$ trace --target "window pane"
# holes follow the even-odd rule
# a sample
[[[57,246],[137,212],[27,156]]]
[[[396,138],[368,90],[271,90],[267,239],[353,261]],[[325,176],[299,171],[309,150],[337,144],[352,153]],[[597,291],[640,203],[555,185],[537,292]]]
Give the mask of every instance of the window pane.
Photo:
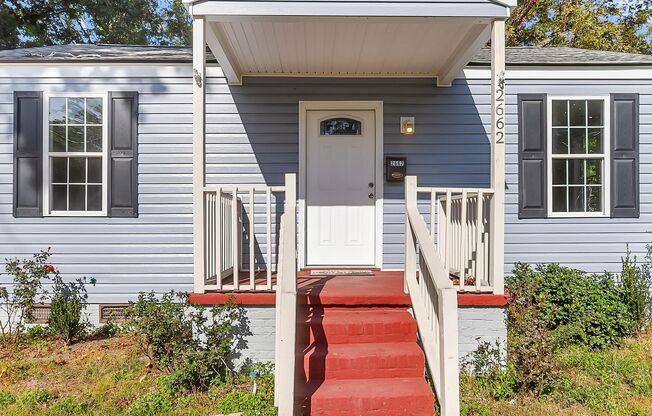
[[[584,160],[580,159],[568,159],[568,184],[584,184]]]
[[[67,185],[52,185],[52,193],[51,197],[52,201],[52,210],[59,211],[63,211],[67,210]]]
[[[603,126],[603,100],[589,100],[587,104],[588,110],[588,126]]]
[[[85,211],[85,185],[69,185],[69,211]]]
[[[102,126],[87,126],[86,129],[87,136],[86,137],[87,142],[86,143],[86,152],[102,152]]]
[[[593,154],[597,153],[601,154],[603,151],[602,147],[603,137],[603,129],[590,128],[588,131],[588,153],[593,153]]]
[[[586,128],[570,128],[570,154],[586,154]]]
[[[52,158],[52,183],[67,183],[67,158],[57,157],[59,158]]]
[[[86,124],[102,124],[102,98],[86,98]]]
[[[553,126],[568,126],[568,101],[564,100],[553,100],[552,105],[552,120]]]
[[[568,128],[553,128],[552,133],[552,148],[553,154],[568,154]]]
[[[570,186],[569,189],[569,212],[585,212],[584,189],[586,189],[582,186]]]
[[[80,157],[72,157],[68,158],[69,162],[69,183],[86,183],[86,158]]]
[[[360,121],[348,118],[332,118],[334,119],[325,120],[320,123],[320,135],[358,135],[362,134],[361,129],[361,123]]]
[[[570,103],[570,126],[586,126],[586,101],[582,100],[572,100]]]
[[[84,98],[68,98],[68,124],[84,124]]]
[[[80,126],[73,126],[68,128],[68,147],[67,152],[84,152],[84,127]]]
[[[66,126],[50,126],[50,150],[54,152],[66,152]]]
[[[566,184],[566,160],[554,159],[552,162],[552,168],[553,184]]]
[[[88,183],[102,183],[102,158],[88,158]]]
[[[101,211],[102,207],[102,185],[88,185],[88,197],[87,201],[88,205],[87,207],[88,211]]]
[[[553,208],[553,212],[567,212],[567,200],[566,202],[567,194],[567,187],[553,187],[552,198],[553,199],[552,204]]]
[[[602,212],[602,188],[598,186],[591,186],[587,188],[587,212]]]
[[[598,184],[598,185],[602,184],[602,161],[600,160],[591,159],[586,161],[586,172],[587,184]]]
[[[49,120],[51,124],[66,124],[66,98],[50,98],[49,103]]]

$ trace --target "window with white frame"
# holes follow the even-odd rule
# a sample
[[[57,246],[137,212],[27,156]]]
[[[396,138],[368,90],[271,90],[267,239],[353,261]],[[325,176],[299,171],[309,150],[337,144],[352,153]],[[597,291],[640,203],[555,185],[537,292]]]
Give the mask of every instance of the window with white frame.
[[[549,199],[549,210],[552,215],[602,215],[607,212],[608,184],[608,108],[608,100],[601,98],[574,98],[570,99],[560,98],[551,98],[549,105],[550,140],[549,153],[549,176],[550,180]]]
[[[50,96],[47,100],[47,153],[45,170],[45,186],[48,205],[45,211],[53,215],[101,215],[106,211],[105,182],[106,161],[104,156],[106,144],[105,102],[103,96],[81,95],[79,96]]]

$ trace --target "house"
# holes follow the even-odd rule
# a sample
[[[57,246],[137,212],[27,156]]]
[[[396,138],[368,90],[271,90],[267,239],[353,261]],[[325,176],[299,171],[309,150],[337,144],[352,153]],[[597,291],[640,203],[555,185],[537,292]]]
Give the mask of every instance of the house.
[[[98,284],[89,290],[89,313],[97,323],[144,291],[188,291],[193,302],[215,304],[232,294],[247,311],[251,329],[246,356],[276,362],[279,414],[288,415],[308,406],[313,414],[432,414],[433,395],[422,374],[428,367],[443,414],[459,414],[458,359],[477,347],[477,340],[505,340],[504,279],[516,262],[557,262],[592,272],[617,271],[626,243],[636,255],[644,253],[652,222],[652,177],[652,56],[562,48],[504,48],[504,23],[515,0],[443,0],[426,2],[189,1],[194,39],[192,48],[104,45],[69,45],[0,51],[0,258],[26,256],[52,245],[53,261],[66,277],[94,276]]]

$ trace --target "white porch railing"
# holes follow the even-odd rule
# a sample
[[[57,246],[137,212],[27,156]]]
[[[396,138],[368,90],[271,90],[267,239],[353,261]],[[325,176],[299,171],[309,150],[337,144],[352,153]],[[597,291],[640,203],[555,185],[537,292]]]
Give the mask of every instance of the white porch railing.
[[[273,196],[285,192],[286,210],[288,206],[288,184],[284,186],[247,185],[239,186],[205,186],[203,190],[203,236],[204,258],[203,288],[194,287],[196,293],[214,290],[254,291],[259,290],[275,290],[276,285],[273,279],[273,274],[278,268],[278,264],[274,262],[274,238],[278,235],[279,227],[274,221],[275,207]],[[243,265],[243,246],[248,247],[247,275],[240,276]],[[257,221],[264,215],[265,230],[261,233],[256,230]],[[243,214],[248,216],[248,230],[243,229]],[[256,211],[264,204],[264,214]],[[258,240],[264,234],[264,244]],[[243,198],[248,200],[243,204]],[[246,240],[243,245],[243,236]]]
[[[490,189],[444,188],[417,187],[417,194],[429,194],[430,216],[429,233],[434,243],[447,276],[451,278],[455,287],[460,291],[493,292],[490,241],[490,207],[494,192]]]
[[[407,176],[405,182],[406,216],[405,275],[405,288],[409,294],[427,362],[443,416],[459,416],[458,327],[457,293],[442,263],[440,255],[424,220],[417,207],[417,187],[416,176]],[[417,259],[417,248],[420,254]],[[420,269],[417,274],[417,263]]]
[[[296,174],[286,174],[286,183],[285,190],[286,202],[285,211],[282,215],[280,223],[280,235],[278,273],[278,281],[276,293],[276,320],[275,324],[276,332],[275,355],[275,402],[279,415],[294,415],[295,407],[295,383],[296,349],[297,301],[297,253],[296,248],[297,236],[296,197]]]

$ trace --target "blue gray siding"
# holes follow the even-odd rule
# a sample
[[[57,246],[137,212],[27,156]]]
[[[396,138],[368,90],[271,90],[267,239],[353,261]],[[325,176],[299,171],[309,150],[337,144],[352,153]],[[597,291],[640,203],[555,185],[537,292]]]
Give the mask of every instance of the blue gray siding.
[[[91,288],[91,303],[125,302],[141,291],[192,290],[192,103],[190,66],[163,68],[164,76],[151,75],[140,67],[86,71],[71,76],[26,75],[16,66],[12,77],[0,77],[0,258],[28,255],[52,245],[53,261],[67,277],[92,276],[98,279],[97,287]],[[599,81],[592,80],[544,81],[531,79],[508,82],[507,123],[506,268],[509,272],[516,261],[537,262],[555,261],[592,271],[615,270],[627,243],[641,256],[652,225],[652,81],[633,83],[627,80]],[[228,86],[222,77],[214,76],[207,79],[207,182],[213,184],[282,184],[284,172],[298,172],[298,101],[303,100],[380,100],[384,102],[384,154],[408,156],[408,174],[417,174],[422,185],[484,187],[489,185],[490,157],[488,135],[490,127],[490,99],[488,78],[457,80],[451,88],[435,88],[431,79],[247,79],[244,87]],[[89,92],[108,90],[139,90],[139,218],[69,218],[15,219],[12,215],[12,191],[13,95],[14,90]],[[620,219],[571,219],[517,220],[516,93],[598,94],[615,92],[641,92],[641,218],[636,220]],[[384,267],[399,270],[403,265],[403,187],[386,183],[384,197]],[[416,116],[416,135],[409,137],[399,135],[399,116]],[[266,252],[262,214],[256,223],[261,252]],[[8,282],[6,276],[0,276],[0,283]],[[257,205],[257,212],[264,212],[263,205]]]

